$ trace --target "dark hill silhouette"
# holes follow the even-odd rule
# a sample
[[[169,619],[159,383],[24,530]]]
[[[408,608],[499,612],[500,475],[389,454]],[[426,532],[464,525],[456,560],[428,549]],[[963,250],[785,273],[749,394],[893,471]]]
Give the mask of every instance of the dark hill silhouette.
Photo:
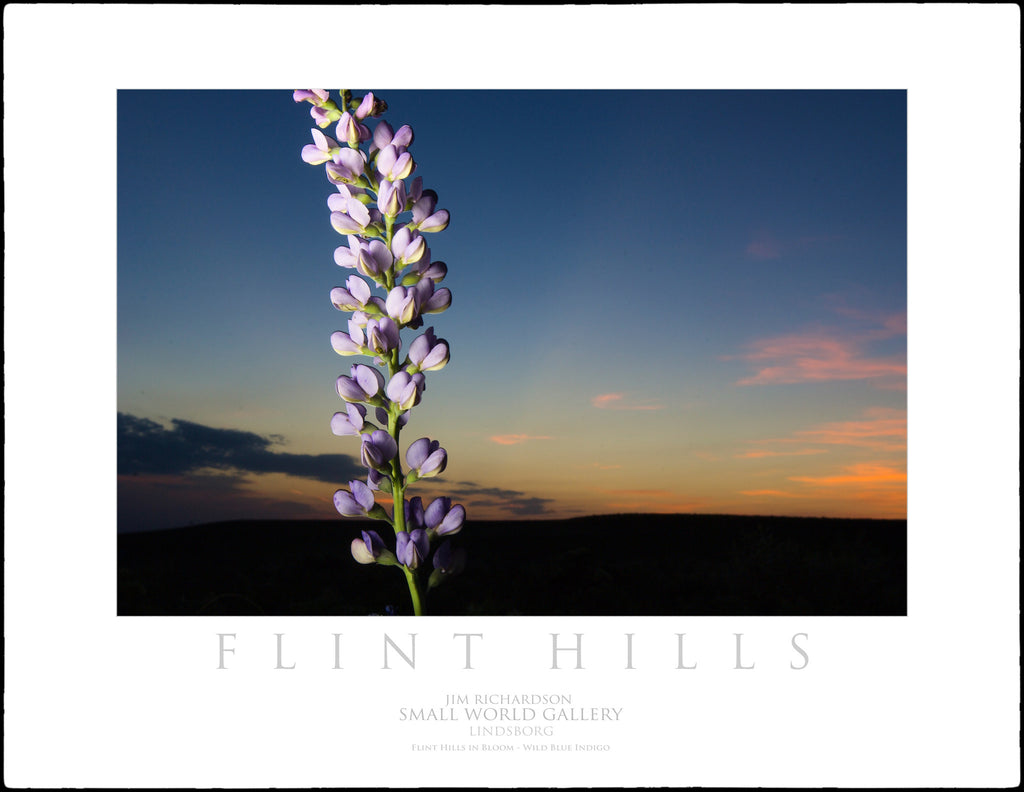
[[[470,558],[463,574],[430,593],[428,612],[439,615],[553,615],[854,616],[907,615],[907,537],[905,520],[630,514],[543,521],[470,522],[456,538]],[[394,569],[359,565],[350,557],[350,542],[367,524],[380,531],[383,523],[341,519],[321,521],[235,521],[118,536],[118,615],[369,615],[392,607],[399,613],[411,613],[404,576]]]

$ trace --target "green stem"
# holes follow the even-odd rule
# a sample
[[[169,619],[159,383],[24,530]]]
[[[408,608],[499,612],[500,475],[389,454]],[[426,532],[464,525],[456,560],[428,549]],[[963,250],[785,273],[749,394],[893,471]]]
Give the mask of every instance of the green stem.
[[[399,454],[391,462],[392,491],[393,497],[393,525],[396,535],[405,530],[404,499],[405,482]],[[421,593],[417,572],[401,565],[406,576],[415,616],[421,616],[424,612],[424,598]],[[399,423],[400,411],[395,403],[389,406],[388,423],[388,431],[398,444],[401,427]],[[389,380],[401,369],[398,349],[391,351],[387,359]],[[386,217],[386,244],[390,248],[393,235],[393,218]],[[385,274],[385,283],[387,290],[394,287],[394,276],[393,269],[389,269]]]
[[[405,572],[412,602],[415,617],[424,615],[425,609],[424,597],[421,596],[416,572],[405,567],[402,568]]]

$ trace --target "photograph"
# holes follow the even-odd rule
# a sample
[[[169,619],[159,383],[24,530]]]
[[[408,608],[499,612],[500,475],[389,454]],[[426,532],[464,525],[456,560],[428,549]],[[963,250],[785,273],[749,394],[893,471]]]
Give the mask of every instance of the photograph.
[[[899,90],[489,90],[355,91],[344,89],[118,91],[117,442],[119,615],[755,615],[906,615],[907,469],[907,96]],[[253,119],[225,136],[225,114]]]

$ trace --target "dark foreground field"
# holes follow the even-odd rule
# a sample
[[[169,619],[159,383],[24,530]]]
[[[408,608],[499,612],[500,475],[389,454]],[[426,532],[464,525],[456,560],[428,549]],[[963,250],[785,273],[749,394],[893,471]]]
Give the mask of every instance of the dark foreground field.
[[[430,593],[428,613],[443,615],[804,615],[905,615],[907,599],[906,521],[680,515],[617,515],[555,521],[469,522],[455,539],[469,552],[466,571]],[[165,531],[118,535],[118,615],[364,615],[384,613],[390,605],[400,614],[411,612],[404,576],[396,569],[356,564],[350,554],[350,544],[365,522],[341,519],[300,522],[258,521],[217,523]]]

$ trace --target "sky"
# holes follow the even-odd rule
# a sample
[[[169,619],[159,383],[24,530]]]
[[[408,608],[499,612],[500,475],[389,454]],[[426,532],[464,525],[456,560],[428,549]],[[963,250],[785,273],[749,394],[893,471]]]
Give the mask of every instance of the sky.
[[[907,107],[905,91],[512,91],[391,91],[369,87],[390,106],[384,118],[394,127],[411,124],[416,172],[452,217],[449,228],[428,238],[432,259],[446,261],[453,306],[426,323],[451,345],[451,363],[432,373],[402,441],[438,439],[450,455],[444,475],[413,485],[408,495],[449,495],[475,519],[562,518],[596,513],[671,512],[905,518],[907,478]],[[330,226],[325,171],[300,160],[312,127],[308,104],[295,104],[289,91],[117,91],[117,342],[118,530],[129,531],[242,518],[331,518],[333,492],[360,475],[358,440],[331,434],[330,417],[344,406],[333,385],[359,358],[337,356],[328,340],[349,318],[331,305],[329,293],[352,273],[334,264],[334,249],[346,241]]]

